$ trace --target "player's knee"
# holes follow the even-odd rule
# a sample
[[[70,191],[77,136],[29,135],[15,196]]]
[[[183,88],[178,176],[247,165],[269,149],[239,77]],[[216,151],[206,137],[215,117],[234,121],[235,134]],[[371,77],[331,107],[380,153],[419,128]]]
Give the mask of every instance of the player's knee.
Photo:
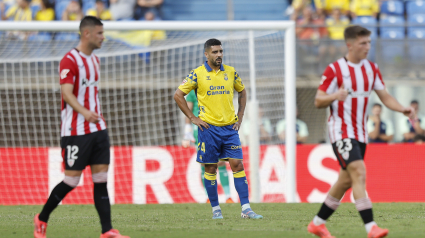
[[[352,171],[351,177],[353,181],[354,182],[365,183],[366,179],[366,173],[365,169],[362,168],[358,168]]]
[[[64,180],[62,181],[66,184],[73,188],[77,187],[78,183],[79,183],[80,179],[81,176],[65,176]]]
[[[345,179],[341,181],[339,181],[339,183],[342,189],[343,188],[345,190],[349,190],[347,189],[351,188],[352,184],[352,180],[350,179]]]
[[[93,183],[106,183],[107,181],[107,172],[100,172],[98,173],[92,174],[92,177]]]
[[[244,168],[242,160],[230,160],[232,161],[228,160],[230,161],[230,165],[233,172],[236,172],[244,170]]]

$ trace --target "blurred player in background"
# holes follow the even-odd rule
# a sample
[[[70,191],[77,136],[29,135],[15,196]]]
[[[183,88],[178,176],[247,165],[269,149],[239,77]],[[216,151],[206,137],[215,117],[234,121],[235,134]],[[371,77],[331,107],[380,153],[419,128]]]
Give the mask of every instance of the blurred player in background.
[[[241,218],[259,219],[264,217],[253,212],[250,206],[248,196],[249,196],[248,185],[244,169],[243,162],[242,148],[239,136],[238,131],[242,122],[246,104],[246,91],[240,77],[233,67],[222,64],[223,50],[220,40],[214,39],[208,39],[204,45],[204,51],[207,61],[201,66],[191,71],[183,82],[176,91],[174,97],[179,107],[182,111],[190,120],[194,124],[201,130],[198,133],[198,145],[197,162],[204,164],[205,168],[204,181],[208,196],[210,200],[213,212],[213,219],[223,219],[222,213],[219,205],[218,198],[216,175],[219,160],[228,160],[233,173],[235,187],[238,193],[242,207]],[[195,116],[188,106],[184,96],[195,89],[199,105],[199,117]],[[239,107],[237,115],[233,104],[233,93],[234,89],[239,93],[238,100]]]
[[[96,209],[99,215],[102,228],[100,238],[130,238],[119,234],[118,230],[112,228],[111,219],[111,210],[107,187],[107,174],[110,161],[110,146],[108,133],[106,129],[106,124],[101,112],[98,93],[98,85],[100,77],[99,59],[92,51],[100,48],[104,39],[102,22],[98,18],[91,16],[86,16],[81,20],[80,27],[81,38],[78,46],[67,53],[60,62],[61,107],[61,145],[66,177],[52,191],[40,214],[36,214],[34,218],[34,238],[45,238],[48,219],[52,212],[67,194],[77,187],[82,173],[86,166],[90,164],[94,189],[94,201]]]
[[[189,118],[186,116],[185,121],[184,137],[182,141],[182,145],[184,148],[188,148],[191,142],[198,146],[198,127],[190,122]],[[225,194],[226,203],[233,203],[233,200],[231,198],[229,182],[228,174],[225,163],[224,161],[218,161],[218,168],[220,176],[220,182]],[[186,97],[187,104],[189,108],[196,117],[199,114],[198,101],[194,90],[192,90]],[[201,163],[201,172],[202,170],[201,177],[203,181],[205,171],[205,167]],[[202,183],[204,186],[205,188],[205,183]],[[209,198],[208,200],[207,202],[209,202]]]
[[[369,139],[369,143],[387,143],[393,140],[394,130],[394,128],[392,122],[388,120],[386,120],[381,117],[382,109],[382,105],[378,103],[375,103],[372,108],[371,114],[368,119],[367,123],[367,127]]]
[[[366,192],[366,171],[364,159],[368,134],[366,127],[366,112],[369,96],[373,89],[384,105],[390,109],[402,113],[407,116],[413,117],[414,109],[403,107],[398,101],[387,92],[378,65],[366,59],[371,46],[370,31],[363,27],[354,25],[345,29],[344,36],[348,50],[346,57],[341,58],[327,67],[322,77],[322,82],[318,89],[315,100],[315,107],[324,108],[330,107],[330,117],[328,121],[329,134],[333,149],[341,168],[337,182],[331,188],[321,208],[308,227],[309,232],[323,238],[333,238],[325,226],[326,221],[338,207],[343,196],[348,189],[352,188],[356,207],[364,223],[369,238],[385,237],[389,230],[379,228],[373,218],[372,203]]]

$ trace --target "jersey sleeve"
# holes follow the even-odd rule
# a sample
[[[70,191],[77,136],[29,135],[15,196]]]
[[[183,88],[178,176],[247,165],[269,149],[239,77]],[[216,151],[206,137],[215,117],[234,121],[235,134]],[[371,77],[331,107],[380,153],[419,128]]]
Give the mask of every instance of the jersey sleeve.
[[[188,95],[186,97],[186,101],[193,103],[195,103],[197,100],[196,95],[194,90],[190,91]]]
[[[376,71],[375,76],[376,74],[374,81],[373,89],[376,90],[381,90],[385,89],[385,85],[380,71],[377,65],[375,64]]]
[[[323,91],[329,94],[335,92],[338,88],[337,84],[337,80],[336,75],[333,68],[329,65],[325,70],[322,76],[320,85],[318,89]]]
[[[234,87],[237,92],[241,92],[241,91],[246,88],[245,87],[238,73],[235,70],[234,77]]]
[[[69,84],[74,84],[77,73],[78,72],[76,68],[77,66],[76,64],[70,56],[65,56],[60,63],[59,71],[60,73],[60,85],[68,83]]]
[[[189,94],[190,91],[197,88],[198,87],[197,78],[197,74],[196,74],[193,69],[186,77],[183,81],[181,85],[178,88],[183,92],[186,94]]]

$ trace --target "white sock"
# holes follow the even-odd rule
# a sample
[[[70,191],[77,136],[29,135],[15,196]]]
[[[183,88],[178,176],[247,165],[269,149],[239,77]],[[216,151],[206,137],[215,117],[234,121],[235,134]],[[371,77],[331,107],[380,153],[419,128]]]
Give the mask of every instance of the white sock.
[[[313,221],[314,225],[319,226],[326,223],[326,220],[324,220],[316,215],[313,219]]]
[[[249,208],[250,208],[250,204],[248,203],[243,205],[242,206],[242,211],[244,211]]]
[[[369,233],[374,225],[377,225],[376,222],[372,221],[373,222],[370,222],[366,224],[365,223],[365,227],[368,234]]]
[[[212,211],[214,214],[214,211],[219,210],[221,210],[220,206],[218,205],[214,207],[212,207]]]

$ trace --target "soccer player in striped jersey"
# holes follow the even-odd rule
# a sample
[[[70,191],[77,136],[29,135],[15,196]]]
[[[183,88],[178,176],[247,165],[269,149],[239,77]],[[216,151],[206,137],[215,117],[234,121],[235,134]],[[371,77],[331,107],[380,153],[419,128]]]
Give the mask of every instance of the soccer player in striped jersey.
[[[189,118],[185,117],[185,122],[184,137],[182,141],[182,146],[185,148],[189,147],[191,142],[196,144],[197,146],[198,142],[198,127],[190,122]],[[220,176],[220,182],[225,194],[226,203],[233,203],[233,200],[231,198],[229,182],[227,169],[224,161],[219,161],[218,165],[218,169]],[[194,89],[186,96],[186,100],[189,108],[196,117],[199,113],[197,98]],[[203,180],[205,172],[205,167],[201,163],[201,172],[202,170],[201,177]],[[209,199],[206,201],[209,202]]]
[[[204,54],[208,60],[203,65],[191,71],[176,91],[174,97],[179,107],[182,111],[190,120],[194,124],[199,127],[198,136],[198,146],[197,161],[205,166],[204,182],[213,212],[213,219],[223,219],[218,200],[217,183],[216,179],[217,165],[219,161],[228,161],[233,172],[235,187],[238,193],[242,207],[241,218],[260,219],[264,217],[253,212],[250,206],[248,195],[248,184],[244,170],[242,148],[238,132],[242,121],[246,104],[246,91],[241,79],[233,67],[222,64],[223,50],[220,40],[214,39],[208,39],[204,45]],[[188,107],[184,96],[194,89],[197,96],[200,112],[197,118]],[[238,97],[239,107],[237,115],[233,104],[233,96],[234,88],[238,93]]]
[[[379,228],[373,218],[372,203],[366,192],[366,172],[364,160],[368,135],[367,130],[367,121],[366,111],[370,94],[374,90],[385,106],[392,110],[402,113],[407,116],[412,117],[414,112],[412,108],[404,107],[394,98],[387,91],[377,64],[366,59],[371,46],[370,31],[363,27],[354,25],[346,28],[344,34],[348,52],[346,56],[329,65],[325,70],[315,98],[315,107],[324,108],[330,107],[330,116],[328,122],[329,134],[333,149],[341,167],[337,181],[331,188],[318,213],[308,227],[309,232],[323,238],[333,237],[325,227],[326,221],[338,207],[343,196],[348,189],[352,187],[356,207],[364,223],[369,238],[385,237],[389,230]]]
[[[112,228],[111,219],[111,210],[107,187],[107,174],[110,161],[110,146],[108,133],[106,129],[106,124],[101,111],[98,93],[98,84],[100,77],[99,59],[92,51],[100,48],[104,39],[102,22],[98,18],[91,16],[86,16],[81,20],[79,29],[81,34],[81,38],[78,46],[67,53],[61,61],[59,69],[62,101],[61,106],[61,145],[65,171],[65,179],[53,189],[41,212],[34,217],[34,238],[45,238],[48,219],[52,212],[67,194],[73,190],[79,183],[82,172],[86,166],[90,164],[94,186],[94,203],[99,216],[102,229],[100,238],[130,238],[122,235],[117,230]]]

